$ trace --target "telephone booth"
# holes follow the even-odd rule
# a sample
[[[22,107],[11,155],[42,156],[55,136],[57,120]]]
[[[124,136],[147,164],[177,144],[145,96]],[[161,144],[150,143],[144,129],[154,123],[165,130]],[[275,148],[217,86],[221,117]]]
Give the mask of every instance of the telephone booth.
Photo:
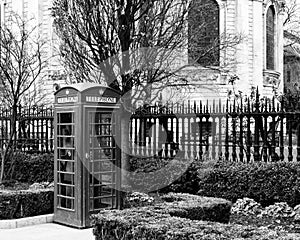
[[[120,204],[120,195],[118,191],[120,184],[120,150],[117,143],[120,123],[118,124],[119,119],[114,114],[119,107],[118,103],[119,97],[118,92],[110,88],[91,83],[79,83],[59,89],[55,94],[55,115],[54,119],[55,135],[55,149],[54,180],[55,184],[54,217],[54,221],[60,223],[80,228],[90,227],[89,215],[100,211],[101,209],[106,208],[110,209],[119,208]]]

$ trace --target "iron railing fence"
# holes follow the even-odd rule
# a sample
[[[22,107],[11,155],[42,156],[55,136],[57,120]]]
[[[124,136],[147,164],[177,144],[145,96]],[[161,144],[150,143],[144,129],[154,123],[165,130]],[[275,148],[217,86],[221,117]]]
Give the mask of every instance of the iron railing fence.
[[[31,153],[35,153],[54,152],[54,144],[53,109],[44,107],[35,106],[26,108],[19,106],[18,111],[16,125],[16,135],[13,139],[15,147],[24,152]],[[1,149],[5,148],[8,142],[11,132],[12,113],[11,109],[1,108],[0,111],[0,145]]]
[[[249,99],[230,102],[228,99],[225,104],[221,101],[203,104],[202,102],[188,102],[185,104],[168,104],[164,106],[157,104],[154,106],[147,106],[139,109],[131,116],[130,133],[130,147],[132,156],[147,157],[173,158],[177,156],[202,160],[204,155],[214,159],[221,158],[227,160],[248,162],[253,161],[300,161],[300,112],[286,112],[283,104],[274,100],[268,101],[266,98],[263,102],[257,98],[255,100]]]
[[[250,99],[224,102],[220,101],[206,102],[189,102],[177,104],[171,103],[165,105],[157,104],[138,108],[131,116],[130,123],[129,140],[130,154],[135,157],[142,158],[157,157],[166,159],[176,157],[202,160],[205,155],[215,159],[221,158],[227,160],[248,162],[253,161],[300,161],[300,112],[285,111],[285,104],[275,101],[259,100],[258,93],[256,99]],[[54,152],[54,121],[52,108],[38,107],[24,108],[20,107],[17,122],[17,134],[14,139],[16,147],[22,151],[32,153]],[[10,131],[11,109],[0,109],[0,148],[6,145]]]

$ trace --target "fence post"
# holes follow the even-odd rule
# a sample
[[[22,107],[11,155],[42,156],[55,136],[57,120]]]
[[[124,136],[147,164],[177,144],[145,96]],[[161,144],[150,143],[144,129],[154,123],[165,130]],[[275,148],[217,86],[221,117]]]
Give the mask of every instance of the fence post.
[[[264,118],[264,123],[263,140],[263,158],[266,163],[268,158],[267,151],[268,149],[267,144],[268,132],[267,128],[268,120],[267,122],[268,118],[268,108],[267,99],[265,99],[265,103]]]
[[[213,110],[211,115],[212,117],[212,127],[211,131],[212,139],[212,159],[215,159],[216,155],[216,142],[215,144],[216,138],[216,129],[215,122],[216,124],[215,110],[216,112],[215,100],[213,100]]]
[[[284,101],[282,97],[280,112],[280,160],[283,161],[284,161],[284,113],[283,111]]]
[[[260,118],[259,114],[260,110],[259,109],[260,105],[259,101],[259,97],[258,86],[257,88],[256,94],[255,107],[255,117],[254,115],[255,122],[254,139],[254,161],[259,161],[260,156],[259,151],[259,118]]]
[[[247,115],[248,113],[247,118],[247,144],[246,142],[247,153],[246,151],[247,162],[250,162],[251,156],[250,152],[251,150],[251,146],[252,142],[251,135],[250,122],[251,124],[250,108],[250,100],[248,97],[247,104]]]
[[[293,148],[292,144],[293,146],[292,139],[292,115],[289,114],[288,117],[288,161],[293,161],[293,157],[292,153],[293,149],[291,148]]]
[[[229,138],[228,140],[229,136],[229,128],[228,126],[229,122],[228,124],[229,112],[228,105],[229,103],[227,98],[226,107],[226,124],[225,128],[226,126],[225,139],[225,158],[228,162],[229,158]]]
[[[233,110],[232,112],[230,111],[232,115],[231,114],[232,120],[232,146],[233,144],[232,149],[232,159],[235,163],[237,155],[236,152],[236,143],[237,145],[236,136],[236,119],[237,115],[236,110],[236,103],[234,98]],[[231,106],[230,109],[231,111]]]
[[[243,127],[243,117],[244,119],[243,110],[243,100],[241,97],[240,108],[240,127],[239,142],[240,146],[239,151],[239,161],[243,162],[244,155],[243,150],[244,150],[243,135],[244,134]]]
[[[202,131],[202,112],[203,114],[202,107],[202,101],[200,101],[200,115],[199,119],[200,117],[199,130],[199,150],[200,160],[204,160],[202,159],[203,151],[202,140],[203,136]]]
[[[275,151],[276,147],[275,137],[276,129],[276,125],[274,111],[275,113],[275,100],[273,96],[272,101],[272,114],[273,112],[272,119],[272,134],[271,149],[272,153],[271,151],[271,156],[272,162],[276,161],[278,160],[277,155]]]

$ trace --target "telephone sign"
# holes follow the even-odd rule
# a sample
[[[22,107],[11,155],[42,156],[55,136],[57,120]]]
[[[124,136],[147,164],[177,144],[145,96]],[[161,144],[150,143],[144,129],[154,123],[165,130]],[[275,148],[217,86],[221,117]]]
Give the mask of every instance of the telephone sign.
[[[114,97],[108,97],[92,96],[86,96],[86,102],[97,103],[116,103],[117,99]]]

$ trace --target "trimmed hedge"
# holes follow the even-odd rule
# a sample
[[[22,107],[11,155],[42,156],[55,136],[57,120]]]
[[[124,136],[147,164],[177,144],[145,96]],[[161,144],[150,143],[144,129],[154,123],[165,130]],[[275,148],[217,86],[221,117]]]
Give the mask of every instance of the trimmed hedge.
[[[36,154],[14,153],[6,163],[5,180],[31,183],[38,182],[53,182],[54,178],[54,158],[53,154]]]
[[[169,193],[161,196],[155,195],[157,196],[152,197],[144,193],[139,193],[135,192],[126,196],[126,200],[124,206],[126,208],[133,208],[142,207],[155,208],[156,212],[168,213],[172,216],[187,218],[194,220],[202,220],[222,222],[226,223],[229,222],[231,206],[231,202],[224,199],[216,198],[201,197],[196,195],[192,195],[183,193]]]
[[[185,235],[187,230],[182,229],[183,225],[175,231],[175,227],[177,223],[181,224],[185,224],[187,219],[192,220],[207,220],[225,222],[229,221],[231,205],[229,201],[223,199],[200,197],[195,195],[171,193],[161,197],[160,202],[152,206],[148,206],[137,208],[133,208],[122,210],[103,210],[97,215],[92,215],[92,224],[94,227],[94,233],[98,239],[145,239],[158,239],[154,236],[160,236],[160,234],[166,234],[167,227],[168,228],[173,231],[167,234],[170,239],[182,239],[181,237]],[[128,237],[124,238],[119,238],[119,236],[123,236],[124,233]]]
[[[239,198],[247,197],[251,198],[260,203],[264,207],[275,203],[276,202],[286,202],[293,207],[300,204],[300,164],[298,163],[283,162],[269,163],[249,163],[219,162],[212,170],[208,172],[200,179],[199,184],[200,188],[199,195],[224,198],[234,202]]]
[[[147,206],[147,207],[127,209],[123,210],[103,210],[98,214],[92,216],[93,233],[97,240],[107,239],[114,240],[128,240],[126,239],[137,240],[141,239],[148,240],[162,239],[182,240],[203,239],[210,240],[223,239],[221,240],[242,239],[246,238],[249,239],[296,239],[300,238],[300,234],[294,234],[292,237],[284,232],[278,232],[268,229],[256,229],[250,226],[249,227],[240,225],[229,225],[220,223],[197,220],[192,220],[184,217],[190,217],[190,215],[186,215],[183,217],[172,216],[168,213],[169,207],[164,210],[158,206],[151,207]],[[186,195],[178,196],[167,196],[165,199],[169,201],[180,200],[186,197]]]
[[[126,191],[135,192],[155,192],[167,187],[181,177],[183,173],[184,169],[186,169],[190,166],[190,162],[186,160],[174,159],[172,160],[156,158],[146,158],[144,159],[131,159],[130,162],[131,170],[127,172],[125,177],[127,181]]]
[[[0,219],[13,219],[25,217],[35,216],[45,214],[53,213],[54,205],[54,191],[51,189],[40,190],[30,191],[31,190],[15,191],[6,191],[0,192]]]
[[[276,202],[286,202],[293,207],[300,204],[300,163],[290,162],[282,162],[266,163],[262,162],[252,163],[231,162],[221,161],[195,161],[190,164],[185,173],[174,181],[166,187],[158,191],[163,193],[174,192],[180,192],[193,194],[197,194],[203,196],[224,198],[233,202],[240,198],[247,197],[251,198],[260,203],[263,207],[274,204]],[[161,167],[163,164],[154,165],[153,161],[145,159],[144,161],[133,161],[134,165],[133,171],[142,171],[142,168],[146,166],[145,172]]]
[[[121,209],[127,208],[138,207],[140,207],[152,205],[155,203],[155,199],[147,194],[146,193],[134,192],[133,193],[123,192],[122,199],[123,200]]]
[[[170,193],[160,198],[166,202],[159,203],[155,205],[155,210],[161,209],[163,212],[167,212],[171,216],[186,218],[193,220],[202,220],[220,222],[224,223],[228,223],[230,218],[231,202],[224,199],[218,198],[199,197],[199,196],[187,194]]]
[[[127,177],[128,181],[128,191],[149,192],[162,192],[160,193],[176,192],[181,193],[179,192],[195,194],[199,188],[199,180],[197,170],[203,166],[202,162],[198,161],[193,161],[181,160],[179,152],[175,159],[168,159],[160,158],[156,156],[147,158],[136,158],[132,157],[129,161],[130,171]],[[182,172],[184,168],[186,171]]]
[[[159,191],[159,192],[166,193],[170,192],[183,193],[196,194],[199,189],[199,185],[200,177],[198,172],[200,168],[201,169],[205,168],[204,163],[200,161],[193,161],[188,167],[186,171],[178,178],[168,186],[160,190]]]

